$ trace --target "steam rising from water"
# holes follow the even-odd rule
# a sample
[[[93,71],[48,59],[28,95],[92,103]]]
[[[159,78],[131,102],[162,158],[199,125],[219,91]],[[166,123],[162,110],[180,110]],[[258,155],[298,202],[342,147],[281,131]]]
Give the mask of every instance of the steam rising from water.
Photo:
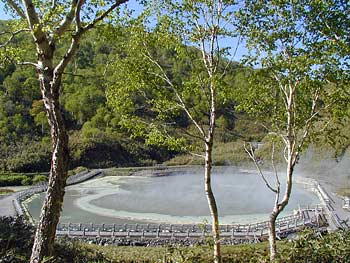
[[[331,151],[320,153],[319,154],[319,150],[314,152],[313,148],[309,148],[302,156],[296,169],[297,174],[313,178],[330,186],[333,191],[335,191],[340,188],[350,188],[350,153],[348,149],[343,156],[336,159]]]
[[[203,169],[198,168],[193,170],[174,173],[170,176],[154,177],[137,176],[127,177],[106,177],[86,182],[81,184],[68,187],[64,203],[63,218],[60,220],[73,222],[70,213],[79,214],[73,218],[78,218],[81,213],[80,222],[102,222],[107,223],[115,222],[116,218],[122,221],[155,222],[182,223],[200,223],[206,220],[210,221],[208,206],[204,191]],[[267,220],[268,214],[271,210],[274,196],[266,187],[261,179],[254,171],[240,170],[233,167],[225,167],[214,170],[213,179],[213,189],[219,209],[220,223],[243,223]],[[291,200],[287,208],[286,213],[290,212],[299,205],[316,204],[320,202],[313,193],[307,191],[300,185],[295,184]],[[70,212],[64,212],[68,206]],[[267,177],[272,177],[272,174],[267,174]]]

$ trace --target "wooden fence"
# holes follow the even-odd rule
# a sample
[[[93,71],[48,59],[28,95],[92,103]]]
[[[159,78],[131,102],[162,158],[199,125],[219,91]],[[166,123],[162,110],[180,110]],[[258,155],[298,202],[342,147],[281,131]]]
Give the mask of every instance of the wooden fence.
[[[57,236],[67,235],[73,237],[94,237],[117,238],[202,238],[211,235],[212,230],[211,225],[203,224],[121,224],[112,224],[60,223],[57,228]],[[286,216],[282,217],[276,221],[276,226],[277,234],[282,237],[299,230],[303,227],[307,226],[312,227],[319,227],[324,226],[326,222],[323,208],[319,206],[315,206],[317,207],[300,209],[293,215]],[[262,238],[268,236],[268,221],[265,221],[252,224],[240,224],[220,225],[221,238]]]

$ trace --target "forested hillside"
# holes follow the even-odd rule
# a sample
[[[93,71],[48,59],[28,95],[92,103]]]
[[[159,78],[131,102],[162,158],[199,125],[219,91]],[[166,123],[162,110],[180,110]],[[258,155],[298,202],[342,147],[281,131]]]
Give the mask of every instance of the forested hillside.
[[[121,117],[119,112],[107,105],[105,92],[108,85],[114,82],[114,73],[110,70],[109,66],[116,57],[121,57],[125,52],[122,43],[128,41],[128,36],[119,29],[113,29],[114,34],[120,34],[116,41],[105,33],[106,25],[93,31],[80,45],[80,50],[75,59],[64,73],[62,102],[70,138],[70,152],[71,156],[70,167],[85,166],[91,168],[117,166],[131,166],[150,165],[168,160],[181,152],[170,150],[166,147],[147,145],[142,137],[130,138],[131,133],[125,127],[120,125]],[[19,172],[29,172],[48,171],[50,166],[50,146],[49,129],[35,71],[32,67],[11,64],[0,70],[0,170],[5,170]],[[243,114],[235,113],[235,101],[227,100],[222,108],[218,109],[217,134],[217,140],[222,143],[231,143],[239,139],[252,140],[262,140],[265,130]],[[171,66],[173,80],[179,82],[188,74],[189,61],[174,61],[170,52],[160,47],[155,51],[160,58]],[[228,82],[233,84],[245,82],[244,70],[236,63],[232,63],[231,75]],[[186,115],[182,114],[173,117],[172,121],[181,129],[192,129]],[[20,46],[28,46],[25,56],[31,56],[34,49],[25,38],[21,38],[14,44]],[[138,109],[138,113],[143,115],[152,114],[149,109]],[[136,105],[140,98],[137,94],[133,94],[131,99]],[[6,23],[2,22],[1,27],[6,29]],[[61,49],[67,43],[61,42]]]

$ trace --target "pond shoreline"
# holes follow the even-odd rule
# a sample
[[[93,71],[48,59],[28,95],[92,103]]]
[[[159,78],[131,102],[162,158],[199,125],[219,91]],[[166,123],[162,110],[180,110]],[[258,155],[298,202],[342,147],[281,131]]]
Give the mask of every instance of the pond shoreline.
[[[172,214],[170,213],[172,212],[160,210],[153,211],[153,209],[148,210],[147,208],[146,208],[142,206],[135,206],[139,208],[134,208],[138,210],[128,210],[132,208],[127,208],[123,205],[119,206],[118,204],[117,206],[120,210],[121,211],[117,210],[119,209],[115,210],[113,207],[114,210],[113,211],[110,209],[113,209],[108,206],[110,205],[105,206],[107,207],[102,206],[98,208],[96,207],[97,203],[91,203],[90,205],[89,197],[90,199],[89,195],[80,200],[79,197],[76,201],[75,198],[77,197],[73,197],[75,201],[74,202],[75,205],[71,205],[68,206],[68,210],[66,210],[68,214],[67,215],[68,217],[66,218],[70,218],[71,213],[74,209],[72,211],[72,207],[77,205],[76,204],[84,205],[83,206],[84,208],[79,207],[81,209],[88,213],[98,214],[100,216],[104,217],[108,217],[109,218],[103,220],[108,220],[104,223],[110,222],[110,221],[115,219],[120,221],[121,220],[125,219],[133,221],[151,222],[155,222],[159,223],[160,221],[159,217],[155,218],[156,215],[160,214],[160,216],[165,215],[172,215],[174,216],[172,216],[168,218],[168,216],[161,217],[162,220],[167,220],[167,221],[164,222],[170,222],[170,219],[174,220],[172,221],[171,222],[175,223],[178,223],[178,220],[181,223],[187,222],[186,223],[192,222],[193,221],[188,221],[189,219],[183,215],[181,215],[182,214],[187,212],[182,212],[184,211],[182,208],[180,215],[181,219],[176,216],[175,220],[173,217],[175,216]],[[95,183],[95,179],[92,181],[90,182],[93,184],[93,188],[92,186],[89,182],[83,183],[80,187],[79,185],[77,189],[82,189],[78,191],[82,191],[87,192],[93,191],[92,194],[91,198],[94,200],[97,199],[93,197],[93,195],[98,196],[101,194],[106,195],[108,191],[110,192],[110,190],[106,190],[110,188],[109,187],[102,191],[100,190],[98,190],[98,194],[97,192],[93,194],[94,190],[95,191],[94,189],[100,189],[102,186],[103,185],[107,183],[107,184],[111,184],[118,188],[118,183],[116,183],[115,184],[114,179],[108,179],[109,178],[118,177],[122,179],[124,177],[123,181],[124,183],[124,180],[127,180],[128,183],[125,184],[127,185],[129,184],[129,180],[130,182],[134,182],[130,180],[135,180],[130,177],[140,178],[136,180],[143,180],[141,178],[145,178],[145,181],[147,177],[162,177],[175,175],[179,175],[180,172],[181,176],[185,176],[186,178],[187,174],[185,173],[188,173],[188,175],[192,174],[194,172],[199,177],[201,181],[203,180],[202,177],[202,173],[203,169],[202,166],[187,166],[185,167],[183,166],[179,167],[153,167],[146,170],[146,171],[141,168],[137,169],[134,168],[130,169],[124,169],[126,168],[121,169],[125,172],[123,174],[117,173],[113,173],[110,171],[105,172],[105,170],[102,171],[104,175],[105,176],[98,176],[102,178],[96,180],[103,180],[100,182],[101,181],[96,181]],[[259,184],[260,177],[256,174],[254,169],[250,169],[234,167],[228,167],[226,166],[222,167],[215,167],[214,170],[215,174],[213,176],[220,174],[221,175],[217,178],[222,178],[220,179],[216,179],[220,181],[217,182],[221,182],[220,184],[225,186],[227,190],[220,191],[226,195],[231,191],[230,185],[232,185],[233,186],[232,191],[236,193],[235,195],[239,194],[241,190],[237,189],[236,188],[235,180],[237,180],[237,179],[241,177],[242,178],[247,178],[242,181],[242,182],[250,182],[254,181],[258,183],[256,184]],[[238,215],[235,214],[237,213],[231,214],[235,216],[234,217],[232,220],[231,219],[227,216],[229,214],[225,214],[225,212],[221,214],[223,218],[224,216],[226,220],[222,219],[226,222],[228,220],[231,220],[231,221],[228,222],[235,222],[237,221],[235,220],[240,220],[236,222],[242,222],[243,222],[242,215],[251,215],[252,218],[258,218],[262,217],[261,214],[262,213],[265,215],[265,214],[269,212],[269,205],[267,204],[266,206],[268,207],[267,210],[265,209],[267,211],[266,213],[261,212],[261,207],[259,210],[260,212],[255,212],[250,209],[242,211],[235,208],[226,208],[226,211],[241,211],[242,213]],[[185,188],[182,188],[182,185],[180,189],[187,192],[185,193],[191,193],[192,190],[187,188],[192,185],[196,187],[196,189],[198,188],[202,188],[202,182],[200,183],[197,182],[197,183],[193,185],[191,180],[194,180],[192,179],[188,179],[184,178],[185,180],[185,182],[188,180],[189,180],[189,182],[184,184],[184,186]],[[165,181],[164,182],[164,183],[172,185],[174,183],[175,185],[179,184],[174,181],[178,181],[178,179],[173,178],[168,180],[170,180],[169,182],[167,179],[161,181]],[[61,222],[70,222],[75,223],[73,222],[78,222],[76,216],[72,216],[72,219],[66,219],[63,221]],[[318,198],[314,195],[313,195],[315,200],[312,202],[310,202],[310,205],[317,204],[319,203]],[[170,187],[171,188],[166,191],[169,191],[165,193],[174,193],[174,191],[178,191],[174,188],[173,189],[171,185]],[[291,206],[291,211],[287,210],[292,213],[294,209],[298,209],[298,205],[296,204]],[[225,207],[226,206],[229,205],[225,203],[231,203],[233,202],[229,201],[230,200],[225,197],[226,200],[229,200],[226,202],[226,201],[223,203]],[[199,197],[198,195],[195,199],[190,199],[194,201],[192,202],[198,202],[194,200],[198,200],[197,198],[201,199],[202,195],[201,193]],[[124,205],[125,203],[125,197],[120,196],[123,198],[122,204],[124,201]],[[104,204],[108,204],[112,205],[110,202],[109,200],[107,203],[105,201]],[[90,222],[95,222],[93,218],[94,218],[93,214],[91,218],[92,221]],[[260,190],[265,191],[263,186],[261,186]],[[141,214],[143,216],[144,220],[141,220],[140,218]],[[203,218],[206,217],[202,215],[200,220],[203,221]],[[226,185],[225,181],[230,182],[229,185]],[[70,191],[74,190],[76,187],[73,188],[70,188],[69,192]],[[170,208],[166,208],[162,206],[163,208],[161,209],[165,209],[164,208],[167,210],[171,209]],[[232,179],[227,178],[226,180],[226,176],[230,176]],[[73,204],[73,202],[70,198],[71,201],[68,201],[72,204]],[[141,196],[141,199],[133,199],[136,200],[141,200],[142,198]],[[259,200],[259,197],[258,199],[254,198],[254,200]],[[251,188],[250,184],[248,183],[249,187]],[[188,203],[189,202],[185,201],[185,204]],[[162,184],[160,189],[163,188]],[[204,204],[205,207],[208,207],[206,206],[208,205]],[[192,215],[191,213],[189,214],[185,214],[188,215]],[[119,169],[113,169],[115,171]],[[148,189],[151,191],[152,193],[152,189]],[[177,195],[175,195],[179,197],[176,197],[182,199]],[[78,200],[79,198],[79,202],[77,203],[76,203]],[[188,207],[186,207],[186,205],[185,206],[188,211]],[[199,206],[203,208],[203,205]],[[36,206],[36,212],[38,208]],[[145,209],[147,209],[147,210],[143,211],[141,211]],[[202,210],[195,210],[198,211],[195,213]],[[130,178],[131,179],[127,179],[129,176]],[[183,190],[184,189],[186,188],[188,190]],[[307,190],[310,190],[309,187]],[[162,211],[163,212],[158,212],[158,211]],[[235,177],[231,177],[231,175],[233,176]],[[310,193],[310,191],[306,191],[308,192]],[[203,197],[205,196],[203,193]],[[171,200],[175,200],[177,199],[173,199]],[[86,219],[86,216],[88,216],[87,214],[85,217]],[[193,218],[191,217],[192,219],[190,220],[193,220]],[[103,222],[105,221],[101,221],[99,222]],[[128,188],[125,189],[129,189],[129,186]],[[87,220],[84,220],[84,221],[85,222]],[[101,182],[105,181],[104,182],[104,183]],[[246,193],[248,193],[247,190]],[[75,196],[75,194],[72,195]],[[140,196],[137,197],[140,198]],[[308,200],[307,203],[309,203]],[[301,204],[303,204],[302,201]],[[231,205],[228,206],[231,207]],[[175,211],[177,211],[176,208]],[[246,213],[243,212],[246,211]],[[249,223],[251,221],[250,219]],[[181,173],[184,172],[183,174]],[[107,179],[103,179],[104,178],[105,178]],[[233,178],[238,178],[236,179]],[[71,221],[66,221],[69,220]],[[236,173],[237,171],[237,175]],[[149,180],[148,178],[147,180]],[[162,179],[158,179],[160,180]],[[122,189],[121,191],[123,191]],[[172,195],[174,194],[170,194]],[[230,193],[229,195],[231,195]],[[308,195],[310,195],[309,193]],[[193,198],[192,196],[191,198]],[[83,200],[84,198],[84,202]],[[179,200],[178,198],[177,200]],[[246,200],[245,198],[244,200]],[[113,200],[112,202],[114,202]],[[120,202],[119,200],[118,202]],[[176,207],[178,207],[177,205]],[[124,209],[122,208],[124,207]],[[252,209],[254,209],[253,207]],[[200,213],[202,212],[198,212]],[[231,215],[230,213],[229,215]],[[185,221],[186,219],[187,221]],[[300,189],[300,186],[299,187]],[[228,187],[230,188],[227,188]],[[249,191],[250,193],[250,190]],[[220,202],[221,204],[221,201]],[[127,212],[128,211],[130,212]],[[169,213],[171,214],[168,214]],[[235,221],[232,221],[233,220]]]

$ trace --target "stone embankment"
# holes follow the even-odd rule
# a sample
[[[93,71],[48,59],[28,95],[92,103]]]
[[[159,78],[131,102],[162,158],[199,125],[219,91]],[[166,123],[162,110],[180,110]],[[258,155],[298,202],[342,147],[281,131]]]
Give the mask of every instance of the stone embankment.
[[[172,239],[150,238],[139,238],[135,239],[115,238],[112,239],[110,238],[92,237],[80,238],[74,237],[70,239],[77,239],[82,240],[90,244],[94,244],[106,246],[110,245],[121,246],[143,246],[148,247],[165,246],[169,247],[186,246],[207,245],[212,240],[203,238],[199,239],[195,238],[177,239]],[[219,241],[223,245],[228,245],[249,244],[256,243],[257,241],[253,239],[240,239],[223,238]]]

